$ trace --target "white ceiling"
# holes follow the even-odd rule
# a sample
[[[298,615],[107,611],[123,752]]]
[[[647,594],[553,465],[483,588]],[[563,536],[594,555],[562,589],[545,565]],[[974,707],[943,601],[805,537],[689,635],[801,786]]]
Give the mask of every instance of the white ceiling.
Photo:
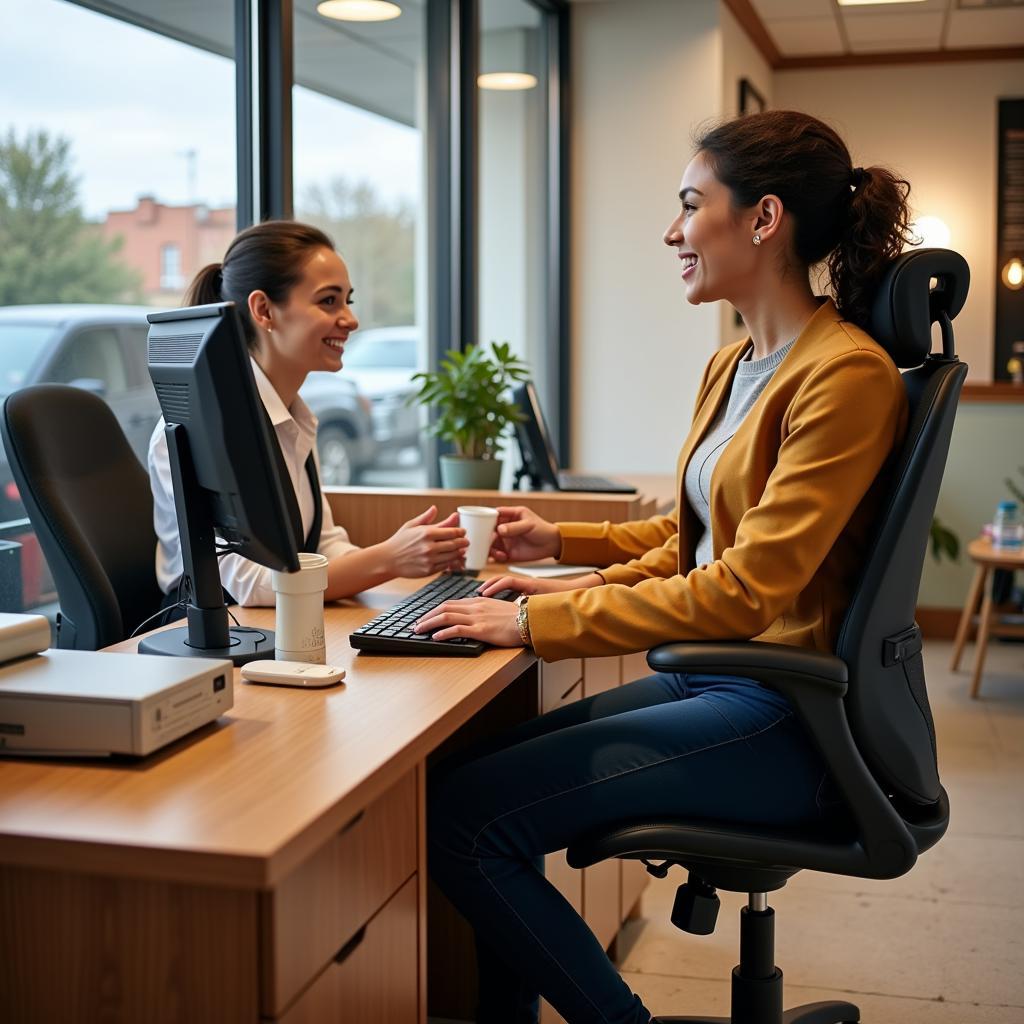
[[[855,55],[887,52],[936,51],[981,47],[1011,47],[1024,45],[1024,0],[935,0],[859,6],[841,6],[834,0],[750,0],[783,58],[790,57]]]

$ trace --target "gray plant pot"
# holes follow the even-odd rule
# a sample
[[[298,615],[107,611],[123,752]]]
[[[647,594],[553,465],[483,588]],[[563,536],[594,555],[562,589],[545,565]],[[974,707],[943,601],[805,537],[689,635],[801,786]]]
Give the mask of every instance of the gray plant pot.
[[[440,455],[441,484],[444,488],[456,490],[465,489],[497,490],[499,486],[503,461],[494,459],[477,459],[452,455]]]

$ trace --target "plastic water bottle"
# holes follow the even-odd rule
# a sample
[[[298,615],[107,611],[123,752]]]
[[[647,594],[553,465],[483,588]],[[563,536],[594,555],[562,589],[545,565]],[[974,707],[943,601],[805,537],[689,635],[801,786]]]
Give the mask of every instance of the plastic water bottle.
[[[1018,505],[1015,501],[1003,501],[998,504],[992,526],[992,546],[994,550],[1005,552],[1020,552],[1024,547],[1024,525],[1021,521]]]

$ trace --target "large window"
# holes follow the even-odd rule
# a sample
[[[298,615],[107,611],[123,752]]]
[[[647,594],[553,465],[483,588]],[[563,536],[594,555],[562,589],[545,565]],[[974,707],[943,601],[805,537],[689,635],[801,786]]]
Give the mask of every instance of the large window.
[[[67,0],[0,0],[0,325],[0,396],[27,384],[53,380],[92,390],[110,403],[141,461],[160,411],[134,342],[145,329],[146,309],[180,305],[187,280],[205,263],[220,258],[235,229],[235,71],[233,57],[233,0],[208,0],[202,5],[168,5],[157,0],[101,3],[105,14]],[[0,540],[21,544],[20,558],[0,558],[0,570],[19,573],[20,587],[0,583],[0,596],[7,608],[44,606],[56,598],[4,455],[0,464]]]
[[[335,442],[329,452],[320,447],[325,482],[422,486],[426,481],[421,410],[408,400],[416,389],[410,375],[427,366],[424,275],[419,254],[424,246],[423,119],[426,56],[424,9],[415,3],[402,4],[399,18],[367,23],[337,20],[317,13],[315,0],[297,0],[294,13],[295,85],[293,92],[294,182],[295,216],[321,226],[334,240],[350,271],[361,329],[350,337],[336,385],[341,396],[369,406],[370,446],[354,435],[360,423],[340,410],[337,424],[325,424]],[[309,387],[323,388],[325,381],[311,381]]]
[[[203,0],[0,0],[0,397],[29,383],[57,379],[92,390],[112,405],[141,460],[158,411],[145,368],[146,311],[176,306],[197,269],[221,257],[238,227],[260,217],[298,216],[326,227],[350,266],[362,329],[351,337],[342,373],[330,376],[332,412],[320,438],[326,481],[419,486],[434,478],[433,457],[425,458],[425,412],[408,402],[414,372],[434,366],[444,350],[506,338],[530,363],[555,431],[565,382],[564,261],[553,242],[562,222],[557,180],[566,145],[554,50],[565,51],[567,4],[558,0],[398,0],[400,17],[378,24],[338,21],[319,14],[317,0]],[[0,452],[0,608],[53,606],[55,596],[5,460]],[[516,71],[534,76],[529,89],[507,92],[478,89],[477,72]]]
[[[548,371],[550,346],[558,344],[548,330],[547,285],[552,271],[548,251],[549,193],[547,37],[545,16],[531,0],[482,0],[480,11],[479,146],[479,342],[506,341],[528,363],[547,417],[554,424],[558,401],[557,384]],[[506,461],[506,474],[518,460],[518,452]]]

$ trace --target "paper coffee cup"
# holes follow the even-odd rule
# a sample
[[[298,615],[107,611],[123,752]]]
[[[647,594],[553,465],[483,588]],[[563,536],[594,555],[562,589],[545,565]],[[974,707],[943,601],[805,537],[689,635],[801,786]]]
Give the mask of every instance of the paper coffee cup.
[[[495,533],[498,516],[497,509],[483,506],[458,506],[459,527],[465,530],[469,544],[465,554],[465,564],[468,569],[479,570],[487,564],[490,547]]]
[[[275,656],[277,660],[299,661],[326,665],[326,653],[324,623],[324,592],[326,588],[328,559],[323,555],[303,552],[299,554],[300,570],[293,573],[274,571],[272,575],[272,585],[276,595]]]

